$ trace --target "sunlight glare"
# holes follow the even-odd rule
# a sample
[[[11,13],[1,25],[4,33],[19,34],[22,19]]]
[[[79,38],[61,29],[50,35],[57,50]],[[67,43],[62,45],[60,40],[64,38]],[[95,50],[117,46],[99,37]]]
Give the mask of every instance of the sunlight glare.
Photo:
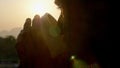
[[[47,11],[47,5],[46,7],[44,3],[41,4],[37,3],[32,7],[32,14],[40,14],[38,15],[43,16]]]
[[[49,13],[55,15],[55,17],[58,17],[60,13],[60,11],[58,11],[57,7],[54,3],[54,0],[34,0],[36,1],[31,1],[28,6],[29,8],[29,10],[32,15],[36,15],[36,14],[40,15],[40,17],[44,15],[45,13]]]

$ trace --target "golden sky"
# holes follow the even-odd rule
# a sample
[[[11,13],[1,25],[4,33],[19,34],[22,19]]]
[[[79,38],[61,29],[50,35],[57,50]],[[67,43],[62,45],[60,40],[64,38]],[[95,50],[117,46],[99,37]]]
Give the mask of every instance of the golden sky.
[[[57,19],[58,19],[60,12],[60,11],[54,3],[54,0],[0,0],[0,31],[5,30],[10,30],[10,29],[18,27],[22,27],[24,23],[26,18],[31,17],[29,18],[33,18],[35,14],[39,14],[40,16],[44,15],[45,12],[47,12],[51,14],[51,15]]]

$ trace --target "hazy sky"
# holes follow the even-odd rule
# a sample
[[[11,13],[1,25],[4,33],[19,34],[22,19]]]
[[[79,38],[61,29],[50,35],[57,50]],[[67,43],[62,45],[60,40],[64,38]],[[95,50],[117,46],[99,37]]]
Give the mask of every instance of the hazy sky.
[[[31,17],[29,18],[33,18],[35,14],[39,14],[41,16],[46,12],[50,13],[53,16],[57,19],[59,17],[60,11],[54,3],[54,0],[0,0],[0,31],[5,30],[10,30],[10,29],[18,27],[22,27],[24,23],[26,18]]]

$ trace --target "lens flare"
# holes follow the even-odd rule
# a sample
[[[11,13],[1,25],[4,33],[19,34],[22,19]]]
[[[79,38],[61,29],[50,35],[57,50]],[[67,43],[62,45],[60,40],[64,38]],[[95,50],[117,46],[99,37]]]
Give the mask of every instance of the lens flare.
[[[75,59],[75,56],[71,56],[71,60]]]

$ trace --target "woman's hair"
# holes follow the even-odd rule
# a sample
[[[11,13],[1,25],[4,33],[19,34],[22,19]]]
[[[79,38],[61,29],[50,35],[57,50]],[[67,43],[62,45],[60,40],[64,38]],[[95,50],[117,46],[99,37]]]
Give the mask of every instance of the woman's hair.
[[[108,32],[107,34],[108,30],[107,32],[108,28],[109,30],[108,25],[109,25],[108,20],[109,22],[108,15],[110,13],[106,13],[108,12],[109,5],[108,7],[108,1],[106,0],[55,0],[55,4],[60,8],[63,8],[64,12],[64,13],[66,17],[67,22],[71,22],[71,19],[69,17],[71,16],[73,19],[73,16],[75,17],[74,18],[78,16],[70,15],[72,14],[71,13],[68,8],[74,7],[75,4],[75,8],[73,8],[74,11],[83,10],[80,8],[79,7],[79,6],[82,7],[85,12],[86,12],[85,14],[87,15],[88,13],[88,18],[87,22],[89,25],[89,27],[91,31],[89,31],[91,34],[89,38],[91,39],[87,41],[89,41],[89,45],[91,49],[94,53],[97,58],[99,63],[104,66],[104,65],[109,66],[106,64],[112,64],[108,61],[111,61],[108,59],[111,59],[110,54],[107,54],[111,52],[110,51],[108,48],[108,45],[105,45],[110,43],[107,42],[109,41],[107,36]],[[77,11],[77,14],[80,15],[79,11],[78,13]],[[69,23],[66,24],[66,23],[63,25],[68,25]],[[73,23],[72,23],[72,24],[76,25]],[[77,27],[79,25],[78,23]],[[73,20],[72,22],[74,22]],[[74,29],[73,27],[72,29]],[[104,44],[105,42],[106,44]],[[80,5],[81,4],[83,5]],[[102,48],[99,48],[100,47]]]

